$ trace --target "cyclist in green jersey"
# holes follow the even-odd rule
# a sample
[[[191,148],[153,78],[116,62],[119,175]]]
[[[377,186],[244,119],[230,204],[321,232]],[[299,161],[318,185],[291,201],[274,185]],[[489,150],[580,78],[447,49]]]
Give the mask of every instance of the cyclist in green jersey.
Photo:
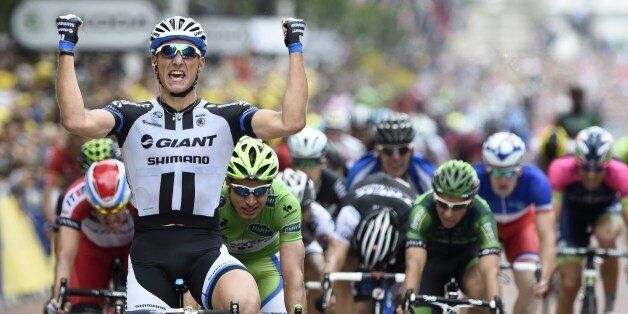
[[[498,277],[501,247],[497,237],[496,223],[488,205],[483,199],[476,195],[479,187],[479,179],[472,166],[462,161],[452,160],[445,163],[438,168],[432,180],[432,190],[425,193],[416,200],[409,218],[409,225],[406,242],[406,278],[404,284],[404,291],[411,289],[422,294],[440,296],[444,296],[444,285],[453,277],[457,279],[466,295],[472,298],[491,300],[499,294]],[[426,313],[432,312],[428,307],[419,310]]]
[[[298,200],[282,181],[276,178],[278,171],[278,161],[275,152],[260,140],[244,136],[236,145],[228,166],[226,183],[223,188],[219,208],[220,223],[219,228],[231,255],[239,259],[253,276],[257,284],[261,301],[261,313],[286,313],[286,309],[292,309],[298,304],[305,306],[305,296],[303,267],[305,255],[301,232],[301,208]]]

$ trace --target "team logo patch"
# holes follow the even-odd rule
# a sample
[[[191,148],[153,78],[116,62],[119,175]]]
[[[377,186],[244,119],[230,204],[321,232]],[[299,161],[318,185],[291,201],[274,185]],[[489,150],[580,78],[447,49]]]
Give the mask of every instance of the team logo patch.
[[[282,228],[282,232],[287,233],[293,233],[300,232],[301,230],[301,222],[296,222],[291,224],[290,224]]]
[[[205,124],[205,119],[203,118],[198,118],[196,122],[197,126],[201,127],[202,126]]]
[[[274,232],[271,228],[265,225],[259,224],[251,224],[246,228],[251,232],[252,232],[261,236],[272,236]]]
[[[145,124],[154,126],[159,127],[163,127],[159,124],[148,120],[144,120],[143,118],[142,122]]]
[[[158,119],[163,117],[163,113],[159,111],[156,111],[152,113],[152,117]]]
[[[141,144],[143,148],[147,149],[151,147],[152,147],[153,143],[153,139],[150,135],[146,134],[142,136],[141,140]]]

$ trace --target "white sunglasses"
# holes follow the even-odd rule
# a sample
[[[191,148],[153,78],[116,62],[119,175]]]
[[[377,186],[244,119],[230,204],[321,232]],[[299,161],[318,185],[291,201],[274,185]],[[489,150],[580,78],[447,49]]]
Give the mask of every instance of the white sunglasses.
[[[439,206],[454,210],[455,211],[461,210],[467,208],[468,206],[473,200],[472,198],[468,200],[460,202],[451,202],[447,201],[442,198],[435,192],[433,194],[436,202]]]

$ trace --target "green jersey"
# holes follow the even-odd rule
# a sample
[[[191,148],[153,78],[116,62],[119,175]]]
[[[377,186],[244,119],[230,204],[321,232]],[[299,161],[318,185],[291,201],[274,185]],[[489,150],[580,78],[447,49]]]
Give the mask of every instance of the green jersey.
[[[243,262],[271,256],[278,252],[281,243],[301,240],[301,212],[300,203],[289,189],[280,180],[274,179],[271,185],[271,190],[266,203],[257,216],[252,219],[242,218],[234,209],[229,197],[227,188],[223,187],[219,208],[219,214],[220,220],[219,229],[230,254]]]
[[[448,229],[443,226],[437,212],[432,190],[421,195],[415,202],[409,218],[410,223],[407,233],[406,247],[423,247],[429,251],[433,250],[445,254],[455,254],[463,251],[472,246],[477,250],[479,256],[491,254],[499,254],[501,250],[495,220],[488,204],[480,197],[476,195],[473,202],[459,223],[452,228]]]

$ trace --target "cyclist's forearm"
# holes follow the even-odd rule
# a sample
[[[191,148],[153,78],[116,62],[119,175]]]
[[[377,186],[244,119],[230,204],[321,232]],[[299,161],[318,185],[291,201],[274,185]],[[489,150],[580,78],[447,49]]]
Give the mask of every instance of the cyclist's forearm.
[[[290,62],[287,83],[281,108],[282,114],[282,121],[284,125],[290,126],[290,129],[297,129],[299,130],[305,126],[305,122],[307,106],[308,90],[308,85],[303,61],[303,57],[301,53],[290,53]]]
[[[483,280],[485,292],[485,300],[492,300],[496,296],[500,296],[500,291],[498,279],[499,272],[500,266],[500,259],[499,255],[492,254],[480,257],[478,264]]]
[[[407,248],[406,251],[406,269],[405,271],[406,277],[404,281],[403,288],[404,293],[409,289],[413,289],[415,293],[419,292],[420,283],[422,278],[422,273],[424,269],[427,257],[427,253],[425,249],[419,248]]]
[[[349,245],[341,242],[341,241],[333,237],[331,237],[329,241],[328,249],[325,253],[325,261],[323,271],[323,276],[325,272],[326,273],[336,272],[340,271],[345,262],[349,249]]]
[[[59,295],[60,281],[61,278],[66,278],[69,282],[72,271],[73,264],[73,260],[68,258],[64,256],[59,256],[56,263],[54,281],[54,299],[57,299]]]
[[[81,92],[78,83],[74,66],[74,56],[60,55],[56,82],[56,89],[57,101],[59,105],[62,125],[70,132],[74,132],[79,129],[85,123],[85,109]]]
[[[553,212],[540,214],[542,216],[537,216],[537,231],[539,235],[540,243],[540,255],[542,266],[542,279],[549,281],[553,273],[556,261],[556,237]]]
[[[288,276],[284,276],[284,289],[285,305],[288,313],[292,313],[295,305],[299,304],[305,307],[306,301],[303,271],[289,271]]]

